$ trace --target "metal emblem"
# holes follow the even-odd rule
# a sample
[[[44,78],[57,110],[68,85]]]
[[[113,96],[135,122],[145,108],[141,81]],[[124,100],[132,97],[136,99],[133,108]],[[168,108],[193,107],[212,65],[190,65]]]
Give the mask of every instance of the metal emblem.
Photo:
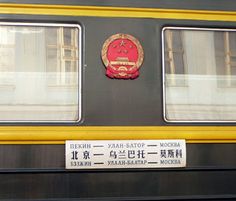
[[[140,43],[139,42],[136,38],[132,36],[127,34],[120,33],[118,34],[113,35],[107,39],[103,45],[102,51],[101,54],[104,65],[105,63],[106,69],[106,75],[111,78],[124,79],[134,79],[138,77],[139,75],[139,69],[143,62],[144,56],[143,49]]]

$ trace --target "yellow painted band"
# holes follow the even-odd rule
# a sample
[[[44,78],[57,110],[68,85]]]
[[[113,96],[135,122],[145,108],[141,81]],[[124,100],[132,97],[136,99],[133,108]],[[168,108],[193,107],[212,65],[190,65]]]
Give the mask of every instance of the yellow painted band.
[[[54,145],[64,145],[65,143],[65,141],[0,141],[0,145],[28,145],[26,144],[34,145],[41,145],[45,144]],[[236,143],[236,140],[187,140],[185,141],[189,144],[210,144],[214,143],[221,144],[229,144]]]
[[[232,126],[223,127],[215,126],[146,126],[141,127],[137,126],[126,126],[128,127],[120,126],[90,126],[86,127],[78,126],[26,126],[23,127],[19,126],[15,126],[11,127],[2,126],[0,129],[0,144],[10,144],[10,142],[14,143],[18,142],[20,144],[32,144],[33,141],[36,144],[63,144],[65,140],[128,140],[151,139],[186,139],[190,143],[217,143],[236,143],[236,127]]]
[[[54,145],[65,144],[65,141],[24,141],[20,140],[20,141],[15,140],[13,141],[0,141],[0,145],[28,145],[26,144],[33,145],[38,145],[47,144]]]
[[[146,8],[115,7],[91,6],[68,6],[62,5],[26,4],[14,4],[0,3],[0,13],[5,14],[24,14],[47,15],[53,15],[76,16],[82,16],[105,17],[122,17],[145,18],[173,19],[199,20],[206,20],[229,21],[236,21],[236,12],[230,11],[219,11],[197,10],[192,10],[170,9]]]

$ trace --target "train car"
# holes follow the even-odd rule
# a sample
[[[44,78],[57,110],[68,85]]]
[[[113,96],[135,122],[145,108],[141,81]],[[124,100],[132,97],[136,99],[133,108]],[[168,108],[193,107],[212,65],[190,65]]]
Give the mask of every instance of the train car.
[[[0,200],[56,200],[60,201],[79,200],[236,200],[236,51],[236,2],[232,0],[105,0],[101,1],[91,0],[0,0]],[[116,158],[107,167],[101,162],[92,167],[86,160],[92,157],[87,150],[100,144],[110,142],[110,157]],[[144,149],[138,149],[142,144],[156,141],[170,143],[170,147],[182,142],[184,148],[172,155],[173,149],[149,153]],[[165,158],[183,157],[185,161],[178,166],[179,160],[165,160],[163,166],[142,160],[134,162],[133,158],[145,159],[145,154],[153,154]],[[71,148],[82,148],[84,161],[68,164],[67,151]],[[130,158],[129,163],[118,161],[117,156]],[[79,158],[78,152],[73,152],[70,160]],[[102,161],[105,155],[97,153]],[[122,148],[123,152],[114,152]],[[105,154],[108,149],[102,148]]]

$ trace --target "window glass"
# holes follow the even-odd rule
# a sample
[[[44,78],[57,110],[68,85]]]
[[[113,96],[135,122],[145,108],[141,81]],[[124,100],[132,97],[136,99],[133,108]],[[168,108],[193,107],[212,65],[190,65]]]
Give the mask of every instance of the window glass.
[[[209,122],[213,121],[225,122],[236,121],[236,35],[236,30],[230,30],[209,29],[191,28],[171,28],[163,28],[163,44],[164,100],[164,116],[167,121],[202,122]]]
[[[184,62],[184,57],[185,59],[184,53],[182,37],[182,33],[178,31],[172,30],[166,30],[165,34],[166,38],[165,43],[165,65],[166,73],[170,75],[166,81],[168,86],[181,86],[185,85],[185,80],[181,78],[183,77],[185,73]],[[174,67],[178,65],[178,68]]]
[[[13,122],[23,121],[30,122],[74,122],[80,120],[80,61],[80,27],[76,25],[48,24],[0,23],[0,94],[0,121]]]

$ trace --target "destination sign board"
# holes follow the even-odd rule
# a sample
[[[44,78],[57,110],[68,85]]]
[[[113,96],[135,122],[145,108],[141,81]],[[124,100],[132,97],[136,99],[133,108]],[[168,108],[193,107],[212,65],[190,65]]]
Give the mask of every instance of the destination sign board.
[[[66,141],[66,169],[90,169],[113,168],[157,168],[186,167],[186,144],[185,140],[106,140],[102,141],[98,140],[92,141]]]

